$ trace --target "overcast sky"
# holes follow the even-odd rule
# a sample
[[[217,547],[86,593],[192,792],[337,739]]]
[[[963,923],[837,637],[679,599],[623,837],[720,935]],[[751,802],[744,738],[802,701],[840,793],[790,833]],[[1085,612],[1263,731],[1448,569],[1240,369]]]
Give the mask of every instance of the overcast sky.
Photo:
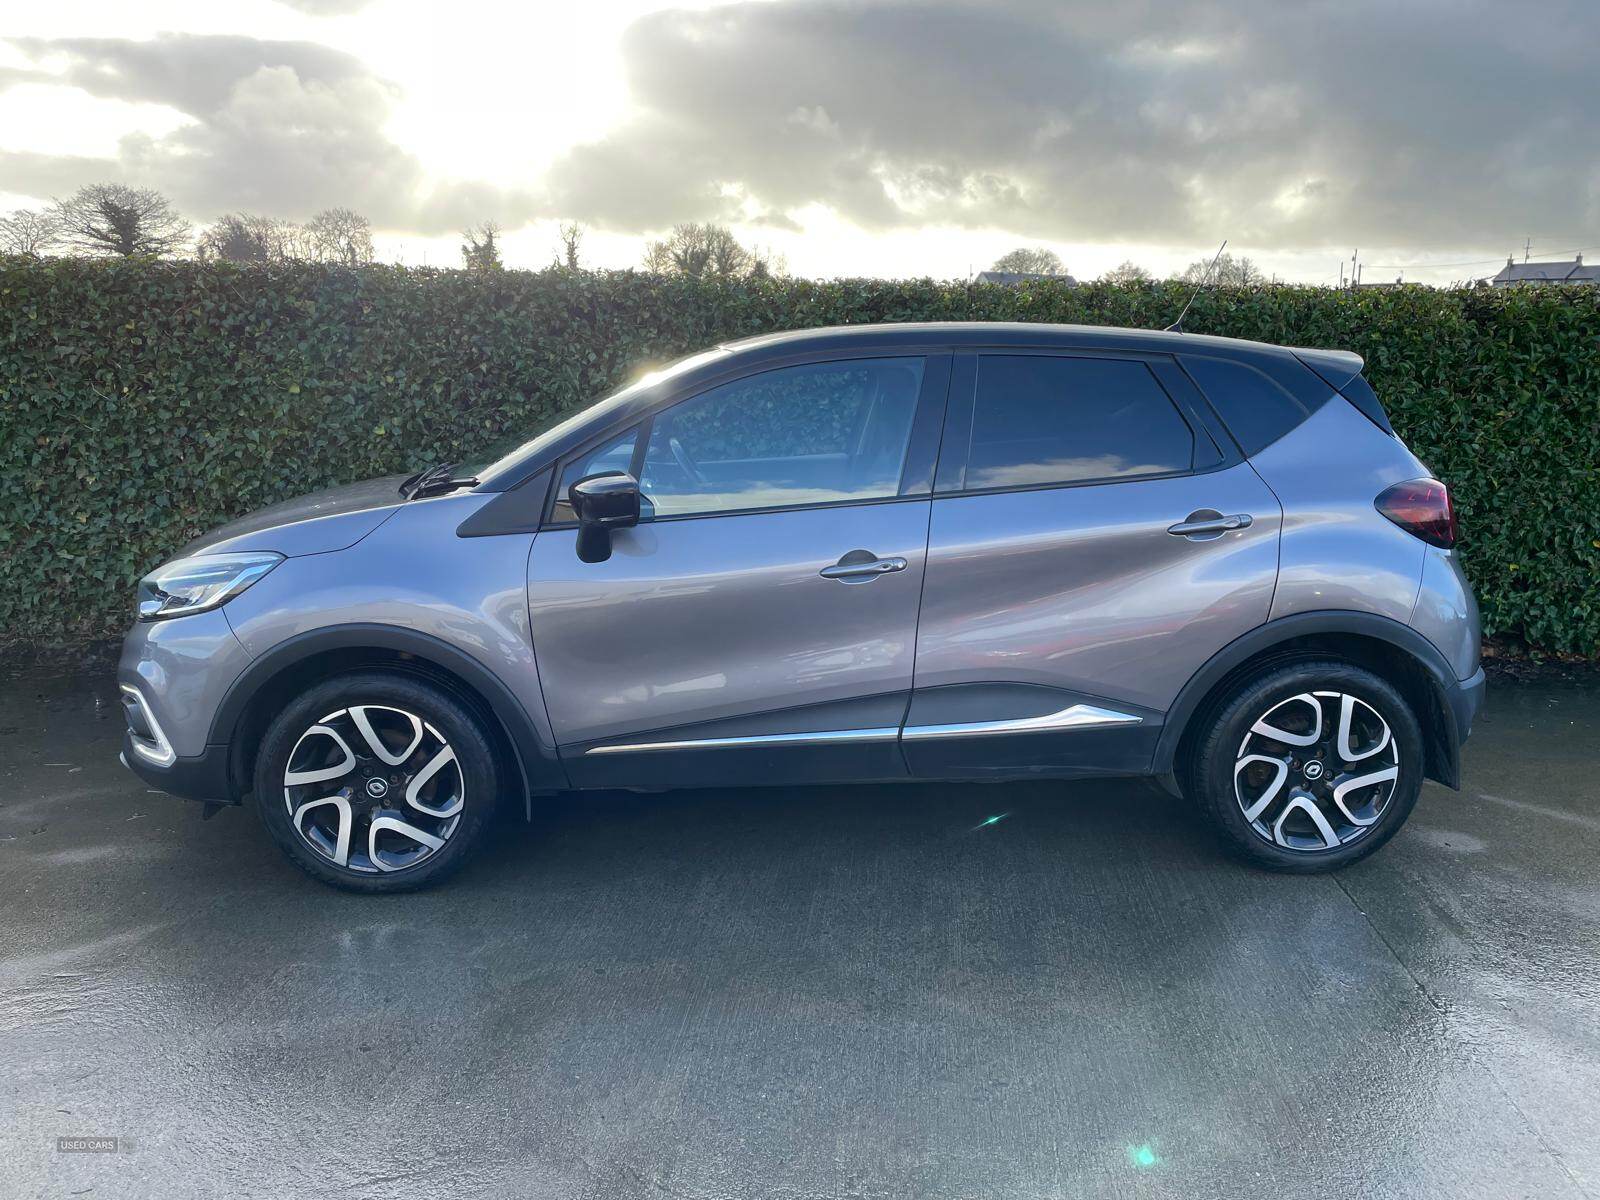
[[[85,183],[114,180],[162,189],[199,225],[236,209],[299,219],[330,205],[352,206],[372,218],[383,258],[456,265],[461,226],[491,217],[506,228],[509,265],[548,263],[559,219],[584,223],[588,266],[636,266],[643,237],[683,220],[718,220],[783,253],[801,275],[965,275],[1017,244],[1048,244],[1083,278],[1130,258],[1159,273],[1209,255],[1221,239],[1287,279],[1333,282],[1339,259],[1360,248],[1367,281],[1398,275],[1436,283],[1487,273],[1531,237],[1535,259],[1600,248],[1600,0],[973,0],[907,3],[787,0],[669,7],[633,0],[499,3],[488,0],[57,0],[10,5],[0,28],[0,210],[37,204]]]

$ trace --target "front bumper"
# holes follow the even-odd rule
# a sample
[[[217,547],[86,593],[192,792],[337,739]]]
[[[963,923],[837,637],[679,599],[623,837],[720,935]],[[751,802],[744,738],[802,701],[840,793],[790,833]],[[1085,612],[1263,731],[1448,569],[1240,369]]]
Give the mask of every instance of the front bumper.
[[[129,726],[123,736],[121,761],[153,788],[191,799],[237,803],[242,789],[230,773],[231,759],[224,732],[215,737],[213,726],[225,695],[251,659],[221,611],[216,610],[160,621],[136,623],[125,638],[117,676]]]
[[[230,748],[226,745],[210,746],[198,756],[177,757],[166,767],[150,761],[140,753],[131,731],[126,731],[119,760],[137,776],[152,787],[178,797],[200,801],[233,804],[241,802],[240,790],[231,778]]]

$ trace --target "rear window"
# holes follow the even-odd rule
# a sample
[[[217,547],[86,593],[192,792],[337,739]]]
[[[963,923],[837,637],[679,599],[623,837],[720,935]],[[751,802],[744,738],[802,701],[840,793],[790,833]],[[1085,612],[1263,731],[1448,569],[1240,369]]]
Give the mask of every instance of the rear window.
[[[1190,471],[1195,457],[1195,436],[1154,375],[1142,361],[1042,356],[984,355],[980,361],[964,487],[970,489],[1034,486]]]
[[[1182,359],[1184,366],[1247,455],[1255,454],[1299,425],[1309,414],[1306,408],[1278,384],[1250,366],[1228,360],[1187,356]]]

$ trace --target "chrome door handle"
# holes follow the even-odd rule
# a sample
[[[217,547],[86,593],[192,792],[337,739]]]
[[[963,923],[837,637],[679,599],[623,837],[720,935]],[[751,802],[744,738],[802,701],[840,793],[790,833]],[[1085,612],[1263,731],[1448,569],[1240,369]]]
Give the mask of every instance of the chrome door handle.
[[[1202,510],[1192,514],[1184,521],[1170,526],[1167,531],[1170,535],[1186,537],[1216,537],[1226,532],[1247,528],[1253,524],[1253,517],[1247,513],[1224,516],[1214,510]]]
[[[848,580],[869,579],[880,575],[905,570],[909,562],[903,557],[877,558],[861,561],[841,561],[836,564],[822,569],[819,573],[822,578]]]

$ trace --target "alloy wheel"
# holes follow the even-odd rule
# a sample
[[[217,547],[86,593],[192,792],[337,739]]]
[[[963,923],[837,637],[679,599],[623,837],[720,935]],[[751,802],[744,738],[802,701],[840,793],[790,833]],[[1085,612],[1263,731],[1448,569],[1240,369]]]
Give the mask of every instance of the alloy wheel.
[[[383,705],[355,705],[327,714],[303,732],[291,750],[283,776],[284,801],[295,833],[320,856],[338,867],[362,873],[392,872],[415,866],[438,853],[458,827],[465,801],[465,782],[456,753],[436,727],[405,709]]]
[[[1373,706],[1353,695],[1336,691],[1304,692],[1274,704],[1253,723],[1239,745],[1233,772],[1235,797],[1251,829],[1264,840],[1291,851],[1318,852],[1337,849],[1364,837],[1385,814],[1397,790],[1400,766],[1399,747],[1391,728]]]

